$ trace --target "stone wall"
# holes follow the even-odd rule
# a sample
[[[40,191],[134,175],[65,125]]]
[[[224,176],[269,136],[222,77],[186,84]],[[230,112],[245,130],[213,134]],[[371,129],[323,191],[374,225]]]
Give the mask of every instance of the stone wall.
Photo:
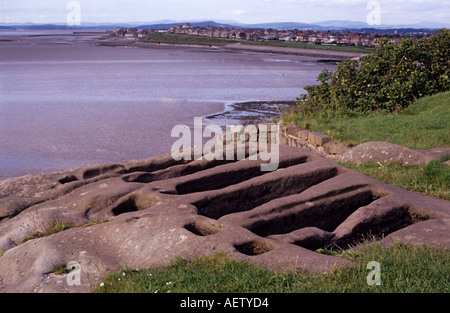
[[[304,148],[317,153],[328,159],[344,163],[352,163],[359,164],[369,162],[389,163],[398,162],[406,165],[419,164],[426,164],[432,160],[438,160],[443,156],[450,153],[450,148],[447,147],[424,150],[414,150],[400,145],[387,142],[377,141],[366,142],[351,148],[341,142],[333,140],[331,136],[319,132],[315,132],[303,129],[295,125],[284,126],[279,124],[280,140],[280,144]]]
[[[285,126],[280,123],[279,124],[271,123],[259,123],[256,128],[262,125],[266,125],[268,132],[267,138],[269,142],[271,137],[270,132],[271,128],[275,125],[278,127],[279,137],[279,144],[303,148],[319,154],[329,159],[337,161],[345,153],[351,149],[344,143],[338,141],[332,140],[331,136],[323,133],[306,130],[298,126],[294,125]],[[243,131],[240,135],[241,137],[236,137],[237,134],[234,134],[234,141],[249,141],[249,133]],[[218,136],[217,140],[226,143],[226,134]]]
[[[286,126],[280,125],[280,144],[305,148],[314,152],[318,153],[331,159],[337,159],[350,149],[346,144],[332,140],[330,136],[326,134],[318,132],[315,132],[303,129],[299,126],[293,125]]]

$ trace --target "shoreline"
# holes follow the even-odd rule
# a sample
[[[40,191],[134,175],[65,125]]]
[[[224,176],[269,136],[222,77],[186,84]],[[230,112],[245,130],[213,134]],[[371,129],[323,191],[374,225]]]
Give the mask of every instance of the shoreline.
[[[102,37],[99,41],[99,46],[128,46],[145,48],[147,46],[170,46],[191,47],[213,49],[219,49],[235,51],[240,51],[264,53],[277,54],[291,55],[306,56],[320,58],[326,60],[318,60],[318,62],[340,62],[345,59],[358,59],[368,54],[361,53],[327,50],[296,48],[273,46],[264,46],[238,43],[223,43],[225,44],[209,43],[171,42],[167,41],[140,40],[132,39],[125,39],[107,36],[109,37]]]
[[[306,56],[319,58],[323,58],[326,60],[317,60],[325,62],[339,62],[345,59],[358,59],[366,55],[365,53],[328,50],[324,50],[312,48],[308,49],[276,46],[271,46],[255,45],[250,42],[244,43],[239,42],[233,43],[226,42],[222,43],[182,42],[184,41],[161,41],[131,38],[124,38],[112,36],[111,32],[102,30],[92,31],[70,31],[60,33],[61,30],[52,30],[54,31],[43,32],[35,31],[24,34],[19,32],[13,35],[10,31],[4,34],[0,31],[0,36],[7,37],[19,35],[23,35],[27,37],[56,37],[60,36],[79,37],[88,37],[95,36],[92,40],[96,45],[113,47],[118,46],[125,46],[145,48],[147,46],[173,46],[218,49],[234,51],[241,51],[265,53],[291,55]]]
[[[306,79],[308,85],[314,82],[321,68],[334,68],[332,64],[317,63],[318,59],[289,56],[236,52],[217,47],[184,45],[186,47],[148,45],[140,43],[133,39],[118,39],[101,32],[77,33],[36,31],[32,32],[9,32],[0,35],[0,40],[4,39],[9,41],[2,44],[3,63],[14,65],[5,68],[4,75],[10,73],[19,74],[26,69],[22,64],[30,64],[34,73],[42,72],[42,76],[12,75],[4,86],[7,96],[18,105],[7,106],[2,126],[5,131],[4,144],[5,150],[1,157],[0,180],[35,173],[46,173],[86,165],[144,158],[166,152],[175,141],[170,136],[171,126],[163,121],[169,110],[184,111],[172,124],[191,125],[193,119],[186,116],[202,116],[206,123],[221,125],[245,124],[249,121],[270,121],[272,116],[265,118],[266,114],[278,113],[276,104],[292,101],[301,91],[301,81]],[[31,102],[38,103],[47,113],[42,119],[19,113]],[[70,73],[72,79],[56,79],[46,74],[50,64],[51,73]],[[20,132],[14,127],[11,116],[26,125]],[[23,94],[15,81],[20,80],[30,86]],[[134,119],[132,128],[119,116],[125,116]],[[164,70],[166,74],[148,75],[148,70]],[[118,46],[118,49],[102,49],[100,45]],[[185,80],[199,74],[199,81]],[[243,111],[246,105],[241,102],[251,102],[249,110]],[[91,82],[86,81],[85,77],[99,77]],[[301,71],[304,61],[308,63],[305,72]],[[80,132],[87,141],[73,135]],[[100,113],[105,105],[109,107],[105,114]],[[38,130],[40,134],[38,140],[32,140]],[[213,85],[203,87],[211,78]],[[70,106],[53,105],[56,101]],[[193,67],[191,62],[198,62],[199,68]],[[291,63],[277,61],[290,58]],[[35,120],[33,130],[28,121]],[[97,63],[100,67],[97,71],[92,69]],[[254,60],[259,67],[250,66]],[[41,84],[38,89],[32,80]],[[179,70],[187,75],[176,75]],[[167,97],[168,92],[173,92],[172,97]],[[132,142],[127,138],[139,138]],[[22,98],[13,98],[17,94]]]
[[[338,58],[340,62],[342,59],[351,58],[359,58],[366,55],[362,53],[356,53],[336,51],[327,50],[309,49],[296,48],[282,47],[276,47],[253,45],[242,45],[240,42],[235,44],[230,44],[225,46],[226,49],[242,51],[246,51],[266,53],[284,54],[291,55],[307,56],[321,58]]]

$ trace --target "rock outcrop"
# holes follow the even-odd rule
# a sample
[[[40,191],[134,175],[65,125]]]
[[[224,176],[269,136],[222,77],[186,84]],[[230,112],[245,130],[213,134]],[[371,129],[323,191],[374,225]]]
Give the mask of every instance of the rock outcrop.
[[[279,169],[272,172],[261,172],[261,160],[219,161],[208,161],[204,158],[191,161],[175,161],[170,154],[143,160],[81,168],[57,173],[26,176],[0,181],[0,251],[4,252],[0,257],[0,292],[89,292],[108,272],[126,267],[136,269],[169,264],[179,257],[192,258],[224,252],[234,259],[246,260],[273,270],[295,269],[319,273],[352,266],[352,262],[342,258],[316,253],[316,249],[338,246],[345,248],[370,236],[384,236],[387,244],[398,241],[449,247],[450,213],[449,202],[392,187],[340,166],[308,150],[287,146],[280,146]],[[56,275],[53,270],[70,262],[77,262],[80,266],[80,284],[68,285],[67,274]],[[62,222],[67,226],[65,230],[52,234],[47,233],[55,224]],[[31,237],[37,234],[49,235]]]
[[[375,141],[363,143],[352,148],[343,143],[333,139],[333,137],[327,134],[306,130],[297,125],[291,125],[287,126],[281,126],[280,141],[283,144],[307,149],[323,156],[331,160],[346,163],[350,163],[359,164],[369,162],[391,163],[396,162],[408,165],[426,164],[433,160],[439,160],[443,155],[450,154],[450,148],[437,148],[425,150],[415,150],[395,144],[387,142]]]
[[[354,163],[359,164],[367,162],[376,162],[385,163],[398,162],[407,165],[427,164],[429,162],[440,158],[440,156],[450,153],[450,148],[442,148],[426,150],[414,150],[395,144],[384,142],[366,142],[346,151],[340,158],[339,161],[346,163]]]

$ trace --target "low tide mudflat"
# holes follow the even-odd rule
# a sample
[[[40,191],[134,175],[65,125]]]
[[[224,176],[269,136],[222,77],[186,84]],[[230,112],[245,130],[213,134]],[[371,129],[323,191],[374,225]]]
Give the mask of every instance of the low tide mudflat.
[[[196,116],[206,116],[225,111],[234,103],[258,101],[293,101],[302,91],[302,87],[316,83],[317,74],[324,68],[333,69],[334,65],[320,63],[313,57],[187,47],[151,46],[144,48],[98,46],[98,35],[75,34],[60,31],[55,33],[29,32],[0,32],[0,179],[32,173],[56,171],[75,167],[134,159],[148,158],[168,151],[176,139],[171,137],[171,131],[174,126],[180,124],[191,126]],[[230,121],[213,119],[211,123],[223,125]]]

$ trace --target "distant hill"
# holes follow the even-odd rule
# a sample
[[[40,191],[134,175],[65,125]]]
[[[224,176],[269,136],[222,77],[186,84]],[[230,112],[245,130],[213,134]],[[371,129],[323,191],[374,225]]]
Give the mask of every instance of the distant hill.
[[[138,25],[137,28],[148,29],[167,29],[171,27],[187,24],[188,23],[195,27],[206,27],[211,26],[209,27],[228,28],[246,28],[245,26],[235,25],[223,23],[219,23],[212,21],[204,21],[202,22],[178,22],[164,23],[150,24],[142,25]]]
[[[363,22],[339,20],[332,20],[328,21],[324,21],[315,23],[284,22],[278,23],[242,24],[239,25],[245,28],[257,28],[288,29],[311,30],[323,31],[330,30],[366,30],[364,29],[383,30],[408,29],[420,30],[427,29],[438,29],[443,27],[450,28],[450,24],[442,24],[431,22],[425,22],[408,25],[370,25]]]
[[[270,23],[248,24],[243,24],[242,27],[246,28],[267,29],[292,30],[291,29],[307,30],[305,29],[314,30],[319,30],[320,26],[312,24],[301,23],[295,22],[277,22],[275,23]]]
[[[16,30],[20,29],[29,30],[72,30],[95,29],[103,29],[108,30],[117,27],[116,24],[98,24],[74,26],[69,25],[65,24],[16,24],[12,25],[4,24],[0,24],[0,29],[7,30]]]
[[[432,29],[436,29],[444,27],[450,28],[450,24],[441,24],[433,22],[425,22],[409,25],[370,25],[364,22],[335,20],[325,21],[314,23],[284,22],[277,22],[250,24],[239,23],[230,21],[223,23],[212,21],[183,21],[164,20],[150,23],[138,22],[116,23],[84,23],[79,26],[69,26],[66,24],[35,24],[31,23],[17,24],[18,23],[10,24],[0,23],[0,29],[35,29],[39,30],[48,29],[66,29],[70,30],[89,29],[113,29],[117,27],[136,27],[140,29],[167,29],[174,26],[183,25],[189,23],[193,26],[200,27],[236,28],[257,29],[269,29],[290,30],[294,29],[322,31],[333,30],[376,32],[387,32],[398,29],[413,31],[426,31]]]

